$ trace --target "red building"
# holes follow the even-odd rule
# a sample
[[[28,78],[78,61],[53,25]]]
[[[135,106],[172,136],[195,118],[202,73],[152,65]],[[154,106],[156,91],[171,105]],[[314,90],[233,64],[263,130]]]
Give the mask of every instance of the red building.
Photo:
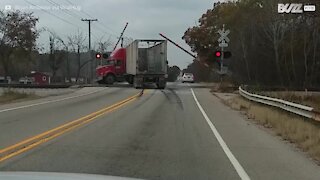
[[[39,85],[46,84],[50,84],[50,77],[49,75],[45,73],[32,71],[31,74],[30,74],[27,76],[33,79],[33,84],[41,84]]]

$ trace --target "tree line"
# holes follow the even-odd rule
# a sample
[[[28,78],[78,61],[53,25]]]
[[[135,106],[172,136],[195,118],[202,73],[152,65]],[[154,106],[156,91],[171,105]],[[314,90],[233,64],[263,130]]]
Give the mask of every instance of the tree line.
[[[67,37],[63,38],[58,35],[53,31],[47,28],[35,29],[39,19],[32,14],[34,13],[27,13],[16,11],[0,12],[0,76],[9,77],[16,80],[29,74],[34,70],[42,72],[50,73],[51,78],[51,82],[63,82],[66,80],[70,82],[72,76],[77,83],[81,75],[84,76],[90,77],[88,68],[91,58],[89,57],[95,54],[95,52],[88,52],[86,38],[83,33],[79,31]],[[45,32],[49,34],[48,41],[49,49],[43,53],[43,48],[36,43],[40,33],[45,33]],[[103,53],[108,51],[108,50],[112,44],[110,40],[103,40],[102,37],[96,45],[95,51]],[[180,68],[176,66],[168,67],[168,81],[175,81],[180,73]],[[94,69],[100,62],[98,61],[94,61]],[[125,44],[130,43],[131,40],[127,40]]]
[[[219,49],[217,41],[219,37],[218,31],[225,23],[225,27],[231,31],[229,35],[230,41],[229,46],[227,50],[232,52],[232,56],[228,61],[228,67],[232,73],[231,78],[238,83],[288,87],[302,87],[307,88],[320,87],[320,15],[319,10],[315,12],[305,12],[300,14],[278,13],[278,0],[239,0],[235,1],[223,2],[214,3],[213,7],[203,14],[199,20],[199,25],[188,28],[183,37],[183,38],[193,51],[197,53],[201,63],[209,63],[210,68],[218,68],[214,54],[215,51]],[[320,2],[307,0],[294,2],[306,4],[310,3],[320,7]],[[287,0],[280,3],[289,3],[292,1]],[[206,69],[202,65],[201,69]],[[195,66],[194,63],[189,66]]]
[[[36,26],[39,20],[33,13],[27,13],[19,11],[12,11],[2,12],[0,11],[0,75],[5,77],[9,76],[17,80],[18,78],[29,74],[31,70],[36,70],[48,72],[48,70],[54,82],[56,76],[63,76],[68,79],[74,77],[78,80],[81,73],[89,63],[91,59],[89,53],[94,54],[94,52],[88,52],[86,38],[82,32],[77,32],[67,37],[62,38],[53,31],[46,28],[37,29]],[[37,44],[37,40],[40,34],[45,32],[49,34],[48,40],[49,50],[43,52],[43,48]],[[104,41],[102,37],[96,46],[95,51],[104,52],[112,45],[110,39]],[[95,60],[94,68],[98,64]],[[82,73],[82,76],[86,76],[87,74]],[[56,79],[62,79],[60,77]]]

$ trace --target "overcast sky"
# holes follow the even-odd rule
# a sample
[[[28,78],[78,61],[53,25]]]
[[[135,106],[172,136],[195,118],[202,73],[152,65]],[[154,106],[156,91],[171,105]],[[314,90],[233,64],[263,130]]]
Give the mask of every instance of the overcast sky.
[[[111,38],[114,43],[121,32],[127,21],[129,24],[124,36],[136,39],[145,39],[143,38],[161,39],[158,33],[163,33],[184,47],[190,50],[189,46],[181,39],[187,28],[197,24],[198,20],[207,9],[212,8],[214,0],[0,0],[0,6],[2,10],[10,7],[5,5],[10,5],[11,9],[19,9],[25,11],[32,11],[39,19],[38,28],[46,27],[63,38],[69,35],[75,34],[78,30],[83,32],[88,37],[88,24],[79,20],[82,18],[96,18],[99,22],[93,22],[92,27],[92,46],[94,47],[98,39],[102,37],[105,39]],[[193,58],[169,43],[168,50],[168,55],[169,65],[177,65],[181,68],[185,68],[192,60]],[[48,48],[48,44],[49,34],[44,32],[41,35],[38,41],[38,45]],[[62,7],[65,10],[57,9],[58,6]]]

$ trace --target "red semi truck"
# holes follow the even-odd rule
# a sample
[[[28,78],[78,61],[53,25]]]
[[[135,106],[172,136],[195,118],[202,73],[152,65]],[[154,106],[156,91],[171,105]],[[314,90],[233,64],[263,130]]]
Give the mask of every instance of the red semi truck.
[[[97,82],[100,84],[112,84],[117,81],[121,81],[126,80],[129,84],[133,84],[134,88],[143,88],[144,84],[149,83],[155,83],[159,89],[163,89],[166,87],[167,67],[167,40],[136,40],[125,48],[121,48],[114,50],[106,61],[104,65],[101,65],[96,68]]]

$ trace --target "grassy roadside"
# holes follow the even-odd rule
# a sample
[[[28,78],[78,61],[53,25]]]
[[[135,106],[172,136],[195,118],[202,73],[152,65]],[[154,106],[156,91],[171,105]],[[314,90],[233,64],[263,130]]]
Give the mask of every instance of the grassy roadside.
[[[313,107],[317,110],[320,110],[320,93],[316,92],[312,92],[294,91],[296,92],[288,91],[280,91],[278,92],[263,92],[259,93],[259,94],[286,100],[288,101],[297,103],[312,107]]]
[[[5,104],[14,102],[18,102],[27,100],[31,100],[35,99],[40,98],[40,97],[34,94],[23,93],[10,90],[11,89],[8,89],[4,91],[2,95],[0,95],[0,104]]]
[[[271,107],[253,102],[245,99],[239,96],[224,102],[232,108],[236,110],[240,110],[246,114],[248,118],[262,125],[267,128],[269,128],[275,132],[279,136],[291,143],[295,144],[301,149],[308,154],[313,158],[319,163],[320,161],[320,123],[312,121],[312,120],[295,115],[276,108]]]

